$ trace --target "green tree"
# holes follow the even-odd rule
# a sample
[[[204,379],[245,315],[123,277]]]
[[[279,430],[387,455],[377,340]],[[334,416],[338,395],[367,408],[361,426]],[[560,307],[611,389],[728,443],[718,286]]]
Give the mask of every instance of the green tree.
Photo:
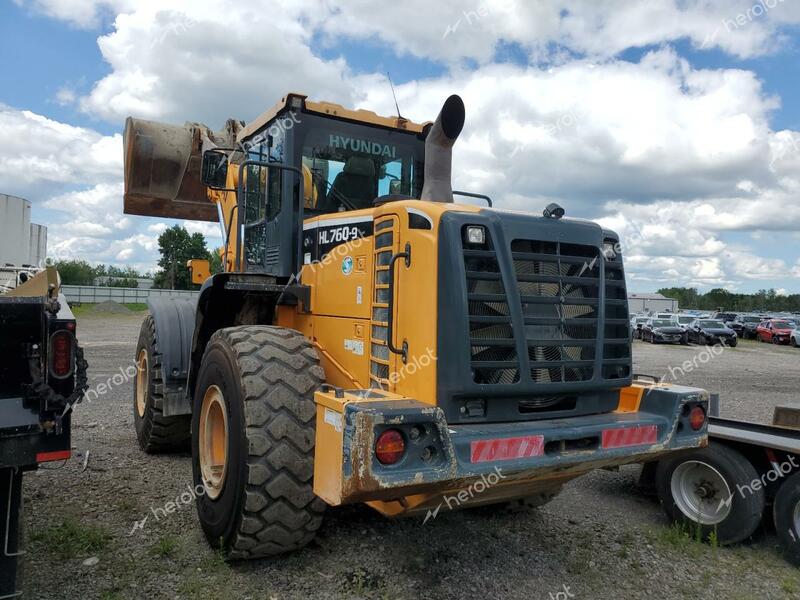
[[[223,272],[222,255],[223,248],[221,246],[210,253],[210,272],[212,275]]]
[[[211,260],[203,235],[199,233],[190,234],[183,226],[175,225],[162,233],[158,238],[160,257],[158,264],[161,270],[157,273],[154,279],[154,287],[165,289],[195,289],[196,285],[192,284],[190,272],[186,264],[188,260],[194,258]]]
[[[72,260],[58,261],[48,260],[48,264],[55,266],[60,276],[62,284],[67,285],[94,285],[95,278],[103,274],[104,270],[102,266],[94,266],[83,260]]]

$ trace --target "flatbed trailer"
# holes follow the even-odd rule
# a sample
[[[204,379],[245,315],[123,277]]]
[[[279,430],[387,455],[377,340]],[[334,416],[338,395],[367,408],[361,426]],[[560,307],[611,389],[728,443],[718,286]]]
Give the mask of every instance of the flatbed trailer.
[[[0,600],[20,597],[22,593],[18,573],[18,562],[24,554],[21,531],[23,473],[37,469],[41,463],[68,459],[71,454],[71,414],[73,406],[80,400],[86,388],[86,363],[76,339],[76,321],[63,295],[58,295],[58,277],[54,270],[48,269],[35,277],[31,282],[0,296]]]
[[[776,406],[772,425],[768,425],[720,417],[718,397],[712,396],[708,430],[709,444],[707,448],[693,450],[649,465],[643,474],[650,473],[661,503],[669,517],[699,531],[704,538],[714,536],[719,544],[733,544],[750,538],[762,524],[765,517],[771,517],[786,560],[795,565],[800,565],[800,405]]]

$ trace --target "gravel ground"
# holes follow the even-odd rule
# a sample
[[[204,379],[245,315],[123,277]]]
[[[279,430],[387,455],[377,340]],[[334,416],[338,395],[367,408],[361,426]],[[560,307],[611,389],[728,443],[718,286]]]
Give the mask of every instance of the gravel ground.
[[[561,495],[543,508],[512,515],[488,509],[445,513],[423,526],[421,519],[387,520],[363,506],[331,510],[316,541],[308,549],[282,558],[229,565],[213,552],[202,537],[193,503],[186,492],[192,479],[188,455],[148,456],[138,450],[132,422],[132,381],[123,374],[131,366],[142,315],[92,315],[79,318],[79,333],[90,362],[90,386],[111,381],[110,392],[79,405],[74,424],[75,457],[60,468],[32,473],[25,480],[28,551],[25,567],[27,597],[40,599],[185,598],[211,599],[358,598],[639,598],[800,598],[800,575],[777,554],[775,537],[768,526],[755,542],[733,548],[716,548],[693,541],[668,525],[657,502],[636,489],[637,466],[625,467],[618,472],[598,471],[568,484]],[[797,399],[799,350],[746,343],[705,361],[700,347],[658,346],[634,342],[635,372],[664,375],[678,383],[701,386],[721,394],[723,415],[769,422],[774,404]],[[669,369],[697,356],[697,366],[682,374]],[[179,507],[171,514],[154,515],[172,500]],[[148,515],[142,529],[132,529]]]

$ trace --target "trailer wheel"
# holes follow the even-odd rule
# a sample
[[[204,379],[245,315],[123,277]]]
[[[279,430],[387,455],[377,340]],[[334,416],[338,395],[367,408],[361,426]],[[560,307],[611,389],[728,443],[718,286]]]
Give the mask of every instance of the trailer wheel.
[[[313,471],[316,409],[313,394],[324,382],[324,372],[319,364],[319,357],[310,342],[298,332],[280,327],[262,326],[241,326],[219,330],[213,335],[206,348],[198,374],[192,422],[192,464],[199,519],[210,545],[221,549],[230,559],[255,558],[276,555],[301,548],[310,542],[321,525],[326,504],[313,493]]]
[[[669,518],[699,530],[704,540],[715,531],[718,544],[736,543],[748,538],[755,532],[761,520],[765,504],[764,488],[755,489],[751,484],[759,478],[756,470],[745,456],[730,447],[712,441],[707,448],[697,449],[673,459],[669,459],[659,462],[656,474],[656,488],[662,505]]]
[[[163,415],[163,383],[161,367],[161,356],[158,350],[154,320],[151,314],[143,320],[136,352],[136,362],[137,372],[134,382],[133,406],[135,431],[140,448],[150,454],[168,451],[185,450],[190,436],[191,415],[183,415],[167,417]]]
[[[786,560],[796,566],[800,566],[800,472],[794,474],[782,484],[776,493],[773,510],[775,526]]]

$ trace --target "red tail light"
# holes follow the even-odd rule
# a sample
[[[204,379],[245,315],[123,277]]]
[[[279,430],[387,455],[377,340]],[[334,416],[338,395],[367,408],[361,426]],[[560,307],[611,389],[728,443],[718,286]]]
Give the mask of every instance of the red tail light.
[[[376,455],[379,461],[383,464],[389,465],[397,463],[405,452],[405,442],[401,433],[395,429],[388,429],[380,434],[377,440],[375,448]]]
[[[50,352],[50,371],[52,376],[62,379],[68,377],[72,374],[73,366],[73,355],[74,339],[71,333],[67,331],[59,331],[51,336],[49,354]]]
[[[691,428],[696,431],[700,430],[703,426],[706,420],[706,416],[705,412],[701,406],[696,406],[691,409],[689,416],[689,420]]]

